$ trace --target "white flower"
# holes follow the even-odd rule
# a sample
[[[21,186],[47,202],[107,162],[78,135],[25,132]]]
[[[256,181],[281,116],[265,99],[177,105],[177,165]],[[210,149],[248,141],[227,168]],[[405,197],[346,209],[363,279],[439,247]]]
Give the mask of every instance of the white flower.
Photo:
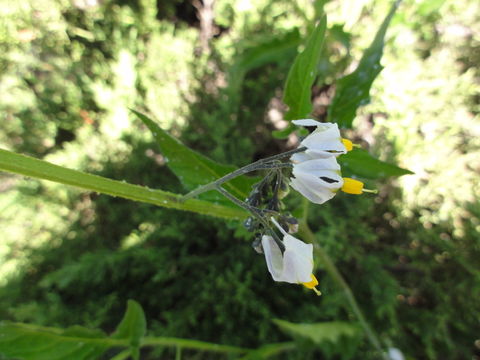
[[[353,144],[348,139],[342,139],[337,124],[331,123],[321,123],[312,119],[293,120],[292,122],[296,125],[303,126],[314,126],[317,128],[303,140],[300,146],[308,149],[304,152],[294,154],[291,158],[292,162],[297,163],[314,159],[322,158],[326,158],[343,154],[352,149]]]
[[[399,349],[395,348],[389,348],[388,351],[388,356],[390,360],[403,360],[405,359],[402,352]]]
[[[283,254],[272,236],[264,235],[262,238],[262,244],[267,264],[268,269],[275,281],[294,283],[310,282],[313,268],[313,248],[312,244],[306,244],[290,235],[286,235],[282,241],[285,246],[285,250]]]
[[[333,198],[338,190],[343,188],[344,180],[340,174],[340,166],[337,162],[335,157],[329,157],[329,158],[309,160],[294,165],[292,172],[294,177],[290,179],[290,185],[313,203],[321,204]]]
[[[283,252],[275,241],[272,236],[266,235],[262,236],[262,245],[268,269],[272,277],[275,281],[302,284],[308,288],[316,290],[315,286],[318,285],[318,281],[312,273],[313,269],[313,244],[307,244],[285,232],[273,218],[271,219],[283,234],[283,244],[286,248]]]

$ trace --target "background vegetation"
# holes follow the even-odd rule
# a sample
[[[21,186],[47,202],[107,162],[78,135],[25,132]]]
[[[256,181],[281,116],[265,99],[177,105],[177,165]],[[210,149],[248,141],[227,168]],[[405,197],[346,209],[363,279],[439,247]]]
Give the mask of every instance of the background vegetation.
[[[147,110],[159,124],[191,147],[217,161],[238,165],[289,149],[296,139],[274,139],[272,132],[285,126],[281,91],[294,57],[323,3],[328,17],[328,36],[314,92],[314,115],[322,121],[333,94],[335,80],[354,69],[392,3],[386,0],[319,1],[217,0],[209,12],[208,1],[96,0],[34,0],[18,3],[1,1],[0,44],[0,75],[0,147],[111,178],[181,193],[186,191],[171,172],[148,130],[127,109]],[[380,158],[413,170],[415,174],[375,184],[381,190],[378,198],[341,195],[322,207],[311,206],[309,216],[317,237],[351,287],[372,328],[410,359],[480,359],[480,213],[478,175],[480,168],[479,82],[480,40],[480,4],[471,1],[405,0],[391,22],[382,63],[385,68],[373,85],[372,101],[360,110],[348,135]],[[317,263],[323,296],[319,299],[293,285],[273,283],[263,261],[250,247],[251,236],[236,223],[77,190],[62,185],[0,173],[0,217],[3,239],[0,245],[0,319],[63,327],[79,324],[112,333],[123,315],[128,298],[138,301],[146,312],[149,335],[182,337],[250,348],[290,339],[276,318],[295,323],[315,323],[323,321],[355,321],[342,292]],[[319,345],[311,339],[299,338],[300,350],[277,356],[284,359],[335,358],[367,359],[376,357],[361,332],[345,333]],[[142,359],[172,359],[175,353],[166,347],[142,353]],[[185,359],[214,359],[228,356],[184,350]],[[291,194],[292,209],[300,201]]]

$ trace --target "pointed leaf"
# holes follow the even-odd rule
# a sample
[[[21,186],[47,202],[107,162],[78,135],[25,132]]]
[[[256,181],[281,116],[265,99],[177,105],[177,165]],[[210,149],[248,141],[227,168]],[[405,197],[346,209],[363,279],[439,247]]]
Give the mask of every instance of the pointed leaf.
[[[118,326],[115,332],[112,336],[112,338],[123,339],[128,339],[131,344],[138,345],[146,332],[146,320],[145,315],[142,308],[138,303],[133,300],[128,300],[127,306],[127,310],[122,320]]]
[[[306,323],[293,323],[277,319],[273,322],[283,331],[295,337],[299,337],[309,339],[317,345],[321,345],[327,342],[335,344],[339,342],[342,337],[349,337],[353,338],[359,336],[361,332],[357,325],[345,322],[329,322],[305,324]]]
[[[118,339],[127,339],[130,344],[132,357],[135,359],[139,359],[139,349],[141,341],[146,332],[146,319],[142,307],[136,302],[128,299],[127,310],[123,318],[112,337]]]
[[[48,180],[77,187],[88,190],[142,202],[149,203],[168,208],[191,211],[203,214],[225,218],[233,218],[235,219],[244,218],[246,214],[243,209],[225,206],[195,199],[188,200],[183,202],[180,195],[164,191],[151,189],[146,187],[130,184],[70,169],[41,160],[15,153],[6,150],[0,149],[0,171],[5,171],[31,177]]]
[[[342,176],[352,176],[369,179],[375,179],[412,174],[414,173],[409,170],[401,168],[393,164],[387,163],[371,156],[366,150],[355,149],[339,157],[338,160],[342,168]]]
[[[299,119],[307,117],[312,110],[311,95],[311,88],[317,74],[317,66],[319,62],[325,36],[326,24],[326,17],[324,16],[317,25],[308,39],[305,49],[297,56],[290,70],[286,81],[283,100],[285,104],[289,106],[289,109],[285,116],[287,120]]]
[[[235,170],[235,166],[222,165],[190,149],[164,131],[153,121],[145,115],[134,110],[132,110],[139,118],[150,130],[158,143],[163,154],[167,160],[167,164],[184,185],[187,190],[192,190],[200,186],[211,182]],[[241,199],[246,198],[249,194],[254,183],[258,182],[258,178],[253,178],[241,176],[225,184],[223,186],[235,196]],[[200,197],[203,199],[207,199],[231,205],[230,202],[215,192],[209,193],[210,197]]]
[[[383,53],[384,41],[387,29],[394,14],[400,2],[397,0],[392,7],[379,29],[371,45],[364,53],[356,70],[350,74],[337,81],[336,92],[328,113],[328,121],[338,123],[340,127],[350,128],[355,117],[357,109],[361,106],[367,104],[370,100],[369,95],[370,89],[373,82],[383,68],[380,64],[380,61]]]
[[[61,329],[43,327],[25,324],[1,322],[0,325],[0,354],[10,358],[25,360],[89,360],[96,359],[110,347],[118,345],[112,342],[99,330],[92,330],[76,326],[65,330]]]

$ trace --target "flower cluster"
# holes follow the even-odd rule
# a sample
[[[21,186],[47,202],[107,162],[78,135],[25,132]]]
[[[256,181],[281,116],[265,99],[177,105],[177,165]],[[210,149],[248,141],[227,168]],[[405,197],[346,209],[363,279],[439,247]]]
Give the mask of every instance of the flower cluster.
[[[347,193],[354,194],[360,194],[364,191],[362,182],[354,179],[341,177],[340,167],[335,158],[352,150],[353,145],[350,140],[344,139],[341,136],[337,124],[329,123],[323,123],[310,119],[292,121],[294,124],[302,126],[314,126],[315,130],[301,142],[300,146],[307,149],[303,152],[294,154],[291,159],[294,165],[292,173],[294,177],[290,179],[290,185],[313,203],[322,204],[334,197],[337,191],[341,190]]]
[[[289,185],[315,204],[322,204],[334,197],[339,190],[352,194],[360,194],[364,191],[362,182],[354,179],[341,177],[340,166],[336,160],[339,155],[345,154],[353,148],[352,142],[341,137],[337,124],[323,123],[310,119],[292,121],[295,125],[315,127],[313,132],[300,142],[299,150],[290,157],[293,167]],[[279,220],[283,221],[281,226],[272,216],[271,220],[283,236],[282,241],[272,232],[257,238],[254,247],[260,252],[264,253],[268,269],[272,277],[275,281],[301,284],[321,295],[316,288],[318,282],[313,273],[313,244],[307,244],[287,233],[285,229],[290,229],[291,217],[279,216]],[[251,197],[246,201],[251,203],[253,198],[257,201],[255,197]],[[264,191],[265,182],[260,183]],[[259,184],[256,191],[251,194],[258,194]]]

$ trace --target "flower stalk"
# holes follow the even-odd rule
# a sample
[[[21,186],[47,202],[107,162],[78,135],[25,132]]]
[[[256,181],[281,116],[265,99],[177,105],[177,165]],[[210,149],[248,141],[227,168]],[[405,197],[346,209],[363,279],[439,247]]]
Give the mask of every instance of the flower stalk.
[[[210,183],[201,186],[183,196],[182,202],[197,196],[202,193],[212,190],[216,190],[218,185],[219,186],[239,176],[258,170],[289,168],[293,166],[289,163],[281,163],[276,161],[290,156],[296,153],[302,152],[306,150],[305,146],[282,153],[274,155],[270,157],[262,159],[238,169]]]

